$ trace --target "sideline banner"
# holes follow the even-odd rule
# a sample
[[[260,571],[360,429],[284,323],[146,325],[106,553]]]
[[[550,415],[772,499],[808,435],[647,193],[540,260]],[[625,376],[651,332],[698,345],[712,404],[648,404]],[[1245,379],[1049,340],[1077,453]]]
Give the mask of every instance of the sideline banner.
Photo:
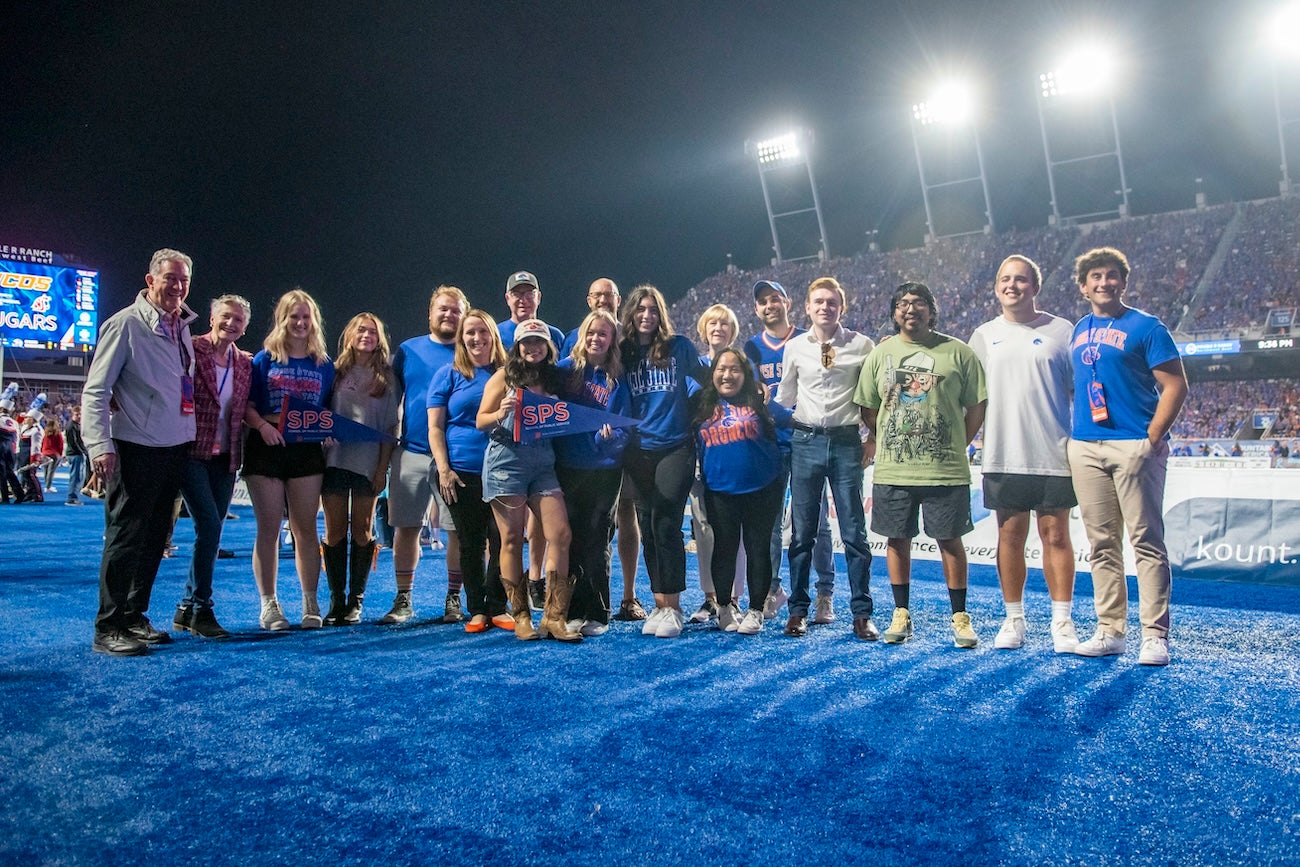
[[[513,430],[515,442],[532,443],[542,439],[596,431],[608,424],[614,427],[629,427],[639,425],[639,420],[584,406],[574,402],[562,400],[518,388]]]
[[[1285,469],[1169,467],[1165,498],[1166,543],[1174,578],[1198,578],[1300,586],[1300,471]],[[971,563],[996,565],[997,519],[983,504],[981,470],[973,466],[971,496],[973,532],[962,538]],[[1070,511],[1070,532],[1075,551],[1076,571],[1088,573],[1089,546],[1077,508]],[[913,556],[921,559],[940,560],[936,541],[922,534],[913,541]],[[1033,520],[1025,549],[1030,567],[1041,567],[1042,548]],[[864,471],[865,503],[869,524],[873,467]],[[1128,575],[1136,575],[1132,545],[1124,539],[1125,568]],[[885,538],[869,533],[869,543],[874,555],[885,555]],[[833,519],[830,523],[839,547],[838,528]]]

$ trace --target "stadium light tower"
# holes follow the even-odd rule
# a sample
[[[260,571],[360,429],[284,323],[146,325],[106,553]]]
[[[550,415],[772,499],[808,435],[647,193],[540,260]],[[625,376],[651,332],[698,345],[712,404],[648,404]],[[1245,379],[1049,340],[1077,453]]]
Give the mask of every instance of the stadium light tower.
[[[994,229],[987,179],[977,125],[975,119],[976,103],[970,88],[960,82],[947,82],[935,87],[927,100],[912,105],[911,131],[922,192],[929,240],[966,234],[989,233]],[[949,130],[970,130],[978,171],[977,175],[932,182],[927,175],[923,154],[922,139],[932,132],[931,127],[943,127]],[[939,189],[968,185],[980,182],[984,203],[985,225],[982,230],[950,232],[944,235],[939,232],[932,206],[931,193]]]
[[[756,160],[771,232],[775,262],[828,258],[825,228],[814,173],[811,154],[813,135],[811,130],[799,128],[777,136],[746,143],[746,152],[752,154]],[[812,219],[815,215],[816,242],[811,244]],[[782,244],[783,234],[790,243]]]
[[[1281,178],[1279,184],[1280,194],[1285,197],[1291,194],[1293,190],[1289,173],[1287,131],[1289,127],[1300,125],[1300,116],[1288,117],[1283,113],[1280,81],[1286,73],[1287,80],[1294,83],[1296,71],[1300,70],[1300,2],[1292,2],[1279,9],[1268,23],[1266,34],[1272,48],[1272,80],[1276,123],[1279,142]]]
[[[1113,94],[1115,71],[1113,58],[1099,57],[1096,52],[1079,53],[1068,57],[1053,70],[1039,74],[1037,95],[1037,106],[1049,184],[1053,224],[1060,224],[1064,220],[1086,219],[1116,214],[1121,218],[1129,216],[1128,184],[1126,177]],[[1053,159],[1048,132],[1048,113],[1063,100],[1079,103],[1089,98],[1105,100],[1109,109],[1111,134],[1109,149],[1062,159]],[[1116,193],[1120,199],[1117,209],[1087,213],[1062,214],[1057,185],[1056,169],[1066,165],[1104,162],[1114,159],[1118,172],[1119,187]]]

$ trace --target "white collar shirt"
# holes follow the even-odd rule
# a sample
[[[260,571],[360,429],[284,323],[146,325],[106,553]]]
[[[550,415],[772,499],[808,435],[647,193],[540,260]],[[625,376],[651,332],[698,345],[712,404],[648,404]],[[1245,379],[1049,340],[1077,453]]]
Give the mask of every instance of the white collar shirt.
[[[828,343],[835,354],[829,367],[823,364],[822,344],[810,330],[789,340],[784,348],[782,377],[777,390],[776,401],[793,410],[794,421],[817,427],[835,427],[860,424],[861,420],[860,409],[853,400],[863,364],[876,344],[867,336],[845,328],[841,325]]]

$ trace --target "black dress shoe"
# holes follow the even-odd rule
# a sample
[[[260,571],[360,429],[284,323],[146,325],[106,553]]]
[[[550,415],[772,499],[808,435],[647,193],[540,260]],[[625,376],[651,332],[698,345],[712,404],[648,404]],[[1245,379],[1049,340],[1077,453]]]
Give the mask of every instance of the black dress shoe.
[[[192,605],[187,605],[183,604],[177,606],[172,623],[172,627],[174,631],[184,632],[190,630],[190,623],[193,617],[194,610]]]
[[[189,631],[198,636],[211,639],[224,639],[229,637],[230,633],[221,626],[216,619],[212,608],[195,608],[189,627]]]
[[[135,622],[123,629],[124,633],[137,640],[149,644],[160,644],[171,643],[173,639],[169,633],[155,629],[147,618],[142,615]]]
[[[784,634],[791,637],[804,637],[807,632],[807,620],[805,616],[791,615],[787,621],[784,630]]]
[[[120,630],[103,631],[97,631],[93,640],[92,649],[96,652],[114,656],[138,656],[147,654],[147,645],[143,642]]]

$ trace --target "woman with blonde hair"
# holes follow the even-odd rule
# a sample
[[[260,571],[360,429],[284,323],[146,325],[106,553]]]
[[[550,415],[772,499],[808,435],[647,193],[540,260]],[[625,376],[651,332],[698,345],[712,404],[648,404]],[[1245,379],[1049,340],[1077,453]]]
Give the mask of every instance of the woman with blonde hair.
[[[321,313],[313,298],[299,287],[281,296],[275,307],[272,329],[252,361],[253,372],[245,423],[251,430],[246,440],[243,476],[252,502],[257,526],[253,562],[254,577],[261,600],[260,626],[271,631],[283,630],[290,626],[277,599],[277,584],[279,533],[286,506],[295,549],[295,563],[303,595],[302,628],[318,628],[324,624],[316,601],[321,560],[316,520],[325,465],[324,451],[319,443],[286,443],[278,427],[283,399],[288,395],[320,408],[328,404],[336,372],[326,349]]]
[[[376,547],[372,524],[377,498],[386,486],[387,470],[393,442],[360,441],[356,442],[329,442],[325,448],[325,470],[321,487],[326,535],[321,548],[330,595],[330,607],[324,619],[325,625],[354,625],[360,622],[365,589],[374,560]],[[373,313],[363,312],[353,317],[345,327],[339,341],[339,354],[335,364],[335,379],[330,408],[337,415],[394,436],[399,420],[400,397],[391,363],[389,340],[383,322]]]

